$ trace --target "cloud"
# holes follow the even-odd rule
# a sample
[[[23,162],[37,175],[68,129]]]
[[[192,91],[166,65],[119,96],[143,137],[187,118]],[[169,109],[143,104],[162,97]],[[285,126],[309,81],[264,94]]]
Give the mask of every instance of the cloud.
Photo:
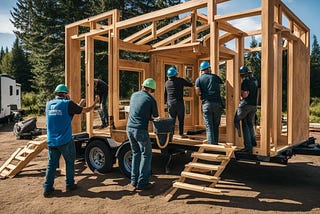
[[[240,29],[243,31],[249,31],[261,29],[261,18],[259,17],[247,17],[249,18],[244,18],[230,21],[231,24]]]
[[[11,18],[9,17],[11,16],[7,15],[0,14],[0,24],[1,28],[0,29],[0,33],[4,33],[13,34],[14,27],[12,23],[11,23],[9,19]]]

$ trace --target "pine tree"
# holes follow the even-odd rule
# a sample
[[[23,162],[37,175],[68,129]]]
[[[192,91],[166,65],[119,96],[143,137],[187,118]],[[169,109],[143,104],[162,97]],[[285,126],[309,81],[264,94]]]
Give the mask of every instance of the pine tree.
[[[259,51],[254,51],[247,53],[245,56],[245,64],[253,74],[254,77],[258,79],[259,85],[261,85],[261,52]],[[260,46],[262,45],[257,43],[259,42],[254,38],[256,37],[252,36],[252,39],[250,43],[250,48],[255,48]]]
[[[3,57],[0,63],[0,69],[2,74],[6,74],[11,76],[14,77],[13,68],[12,58],[12,54],[11,52],[7,52]]]
[[[27,57],[21,46],[18,38],[17,37],[14,43],[11,52],[12,52],[13,76],[15,77],[16,81],[22,85],[21,88],[23,92],[26,92],[31,91],[30,82],[31,84],[31,70],[30,65],[27,59]]]
[[[313,38],[313,42],[311,51],[310,62],[310,93],[311,97],[320,97],[320,47],[316,37],[314,34]]]

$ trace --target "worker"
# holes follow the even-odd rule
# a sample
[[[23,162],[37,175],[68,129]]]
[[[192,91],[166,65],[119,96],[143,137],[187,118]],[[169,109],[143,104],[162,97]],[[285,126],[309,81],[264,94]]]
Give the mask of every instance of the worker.
[[[132,155],[131,186],[132,184],[133,189],[144,190],[152,188],[154,184],[150,182],[151,171],[152,149],[148,129],[148,125],[149,121],[159,117],[157,103],[153,96],[150,94],[155,92],[156,86],[156,82],[151,78],[147,78],[142,85],[142,90],[137,92],[133,93],[130,99],[130,109],[127,126],[127,135],[131,145]]]
[[[178,72],[175,67],[170,67],[167,71],[167,75],[168,79],[165,83],[165,100],[168,106],[168,113],[170,118],[174,119],[174,124],[176,120],[176,117],[178,117],[179,125],[179,136],[182,138],[187,138],[187,137],[184,133],[184,124],[185,108],[184,104],[183,95],[184,86],[188,87],[192,87],[194,85],[183,78],[177,77]]]
[[[219,127],[221,118],[222,110],[222,104],[220,92],[220,86],[223,82],[219,76],[211,73],[211,68],[210,64],[206,61],[205,61],[200,64],[201,75],[196,79],[195,86],[196,93],[200,98],[202,102],[202,112],[206,128],[206,132],[207,140],[209,144],[218,144],[219,134]]]
[[[68,191],[75,190],[77,187],[74,180],[74,163],[76,155],[75,146],[74,142],[72,138],[72,131],[71,122],[75,114],[79,114],[91,111],[99,100],[97,98],[94,103],[94,104],[89,107],[82,107],[86,101],[83,99],[77,104],[71,100],[70,100],[68,95],[69,89],[63,84],[59,84],[55,89],[55,99],[54,99],[46,103],[46,115],[47,135],[48,157],[48,165],[46,171],[46,179],[44,185],[44,197],[50,197],[54,191],[54,180],[60,157],[62,155],[64,158],[66,166],[66,190]]]
[[[94,87],[95,95],[98,95],[99,97],[100,103],[100,107],[99,114],[102,124],[100,127],[100,128],[104,128],[108,126],[109,125],[108,120],[108,110],[106,104],[106,103],[108,96],[108,85],[103,80],[99,79],[94,79]]]
[[[256,145],[256,139],[254,127],[254,120],[257,108],[258,94],[258,82],[256,78],[252,77],[252,72],[245,66],[240,67],[240,76],[242,80],[241,87],[241,100],[238,108],[237,109],[234,121],[236,125],[240,121],[242,121],[242,131],[244,140],[244,144],[245,148],[240,151],[252,154],[252,147]]]

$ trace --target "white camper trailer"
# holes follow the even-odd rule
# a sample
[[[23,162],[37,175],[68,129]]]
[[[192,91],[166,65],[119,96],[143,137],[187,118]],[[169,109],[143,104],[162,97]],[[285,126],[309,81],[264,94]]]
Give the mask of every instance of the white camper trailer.
[[[1,74],[0,75],[0,122],[7,122],[10,117],[13,118],[13,114],[12,110],[17,110],[21,108],[21,84],[17,83],[15,79],[7,75]]]

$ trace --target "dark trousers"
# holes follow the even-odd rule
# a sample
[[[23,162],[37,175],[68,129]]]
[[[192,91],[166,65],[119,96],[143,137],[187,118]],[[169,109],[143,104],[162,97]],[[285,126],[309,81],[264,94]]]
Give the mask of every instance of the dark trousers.
[[[100,98],[100,103],[101,101],[100,106],[99,115],[102,122],[103,127],[108,125],[108,112],[106,104],[106,100],[107,100],[108,95],[107,93],[105,94],[101,97]]]
[[[174,120],[174,124],[176,120],[176,117],[178,117],[179,125],[179,135],[183,135],[184,133],[184,124],[185,110],[184,101],[178,101],[178,102],[170,104],[168,104],[168,110],[169,118],[175,119]]]
[[[219,127],[221,119],[222,111],[222,107],[220,103],[209,101],[204,101],[202,104],[202,112],[204,120],[206,127],[206,133],[207,139],[209,144],[218,144],[219,136]]]
[[[246,101],[245,100],[241,100],[239,106],[237,110],[237,115],[236,113],[237,119],[242,121],[242,130],[244,141],[244,143],[246,150],[251,151],[252,151],[252,146],[255,145],[256,145],[256,138],[254,128],[254,118],[256,113],[257,107],[252,105],[248,105]]]

